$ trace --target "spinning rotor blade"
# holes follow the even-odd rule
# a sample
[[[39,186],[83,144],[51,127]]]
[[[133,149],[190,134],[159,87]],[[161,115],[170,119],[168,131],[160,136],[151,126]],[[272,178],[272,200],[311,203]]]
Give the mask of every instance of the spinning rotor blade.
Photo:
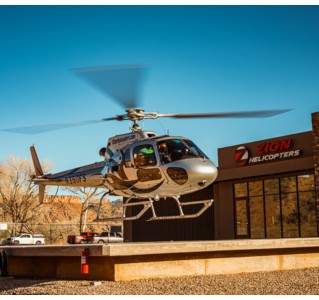
[[[121,121],[126,120],[133,121],[136,129],[138,127],[138,121],[149,119],[155,119],[159,117],[166,117],[183,119],[184,118],[261,118],[269,117],[290,111],[290,109],[253,111],[235,112],[208,113],[170,114],[161,114],[153,112],[146,112],[142,109],[136,107],[140,107],[140,93],[143,81],[145,78],[147,66],[142,65],[123,65],[119,66],[109,66],[86,68],[76,69],[72,70],[78,75],[118,102],[126,108],[126,114],[104,119],[54,124],[50,124],[2,129],[1,131],[29,134],[35,134],[62,129],[96,123],[115,120]]]
[[[108,66],[88,68],[75,69],[74,72],[97,88],[105,94],[109,96],[121,104],[125,108],[135,108],[140,106],[141,102],[140,91],[144,80],[147,67],[142,65],[123,65],[121,66]]]
[[[292,109],[283,109],[281,110],[270,110],[254,111],[232,112],[210,113],[201,113],[179,114],[158,114],[157,117],[163,117],[178,118],[182,119],[183,118],[255,118],[253,117],[260,118],[265,118],[273,116],[287,112],[291,110]]]
[[[177,118],[181,119],[192,118],[264,118],[273,116],[287,112],[292,109],[272,110],[255,111],[235,112],[211,113],[201,113],[179,114],[168,114],[148,113],[143,110],[132,110],[128,110],[127,109],[128,113],[123,115],[119,115],[115,117],[105,118],[98,120],[81,121],[68,123],[51,124],[31,126],[11,128],[5,129],[0,129],[1,131],[5,131],[17,133],[30,134],[36,134],[51,131],[73,127],[102,122],[107,121],[111,121],[115,120],[119,121],[128,120],[132,120],[155,119],[161,117]]]
[[[14,132],[14,133],[31,134],[37,134],[45,132],[57,130],[62,129],[79,126],[96,123],[112,120],[118,120],[118,116],[113,118],[108,118],[99,120],[81,121],[68,123],[52,124],[39,125],[31,126],[20,127],[4,129],[1,129],[1,131]]]

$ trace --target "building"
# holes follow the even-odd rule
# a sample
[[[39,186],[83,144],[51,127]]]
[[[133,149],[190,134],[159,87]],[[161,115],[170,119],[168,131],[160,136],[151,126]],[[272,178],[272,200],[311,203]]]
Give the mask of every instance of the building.
[[[250,238],[252,239],[281,238],[317,237],[319,232],[319,112],[312,114],[312,131],[305,132],[237,145],[218,149],[218,168],[219,174],[215,183],[201,191],[181,197],[181,201],[190,201],[214,198],[214,204],[203,215],[196,219],[174,220],[146,222],[149,217],[147,214],[137,221],[124,222],[125,241],[214,240]],[[168,200],[157,203],[156,209],[164,215],[173,214],[175,209],[173,201]]]
[[[314,163],[312,148],[312,131],[292,135],[219,149],[219,178],[214,187],[215,209],[216,238],[220,239],[239,238],[274,238],[307,237],[317,236],[317,212],[315,192]],[[225,223],[232,226],[224,226]]]

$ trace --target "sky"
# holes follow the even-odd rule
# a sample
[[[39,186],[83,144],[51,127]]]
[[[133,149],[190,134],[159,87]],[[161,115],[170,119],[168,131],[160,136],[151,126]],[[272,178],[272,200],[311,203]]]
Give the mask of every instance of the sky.
[[[223,147],[311,130],[311,113],[319,110],[319,6],[192,6],[188,5],[170,6],[75,6],[1,6],[0,13],[0,129],[16,127],[107,118],[124,113],[123,107],[82,80],[71,71],[75,68],[110,65],[141,64],[149,66],[142,94],[143,109],[164,113],[218,112],[272,109],[294,109],[287,113],[264,119],[161,119],[145,121],[144,129],[156,131],[160,135],[165,133],[190,138],[217,164],[217,149]],[[108,137],[129,131],[127,122],[112,121],[33,135],[18,134],[0,131],[0,162],[10,155],[30,157],[29,147],[34,143],[41,160],[51,161],[53,165],[52,173],[102,160],[97,153],[106,144]]]

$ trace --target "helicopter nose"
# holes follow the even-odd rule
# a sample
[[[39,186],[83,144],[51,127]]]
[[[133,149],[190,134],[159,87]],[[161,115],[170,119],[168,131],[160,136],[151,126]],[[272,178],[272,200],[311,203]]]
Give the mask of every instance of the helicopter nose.
[[[170,174],[170,167],[167,171],[170,177],[175,181],[172,175],[177,176],[180,184],[188,182],[186,183],[193,185],[197,185],[200,187],[208,186],[216,180],[218,173],[216,166],[210,160],[188,159],[190,160],[179,161],[177,166],[171,170],[175,171]],[[178,168],[180,172],[176,173]],[[179,180],[184,179],[184,182]]]
[[[195,165],[195,167],[193,171],[195,176],[195,180],[196,180],[198,185],[201,186],[207,186],[214,182],[216,179],[218,174],[217,167],[210,161],[205,161],[207,162],[202,162]]]

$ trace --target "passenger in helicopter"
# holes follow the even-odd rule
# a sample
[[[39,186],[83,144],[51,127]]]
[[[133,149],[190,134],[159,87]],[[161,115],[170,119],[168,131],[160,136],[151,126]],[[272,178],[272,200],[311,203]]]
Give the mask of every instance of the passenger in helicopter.
[[[171,162],[171,158],[169,153],[168,150],[167,143],[165,142],[163,142],[159,144],[158,149],[159,154],[161,162],[165,164]]]

